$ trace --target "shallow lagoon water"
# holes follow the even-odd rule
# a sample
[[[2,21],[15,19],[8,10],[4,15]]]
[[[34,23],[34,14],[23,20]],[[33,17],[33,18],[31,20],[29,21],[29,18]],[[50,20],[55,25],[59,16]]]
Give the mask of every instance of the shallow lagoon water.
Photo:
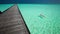
[[[28,27],[31,34],[60,34],[60,5],[58,4],[18,4],[18,7],[21,12],[27,26]],[[13,5],[14,4],[0,4],[0,11],[4,12],[2,11],[4,11]]]
[[[60,34],[60,5],[56,4],[18,4],[20,10],[25,21],[29,29],[31,34]],[[43,15],[40,15],[41,14]],[[44,18],[44,16],[45,16],[45,17]]]
[[[0,4],[0,11],[2,12],[6,10],[12,6],[14,5],[12,4]]]

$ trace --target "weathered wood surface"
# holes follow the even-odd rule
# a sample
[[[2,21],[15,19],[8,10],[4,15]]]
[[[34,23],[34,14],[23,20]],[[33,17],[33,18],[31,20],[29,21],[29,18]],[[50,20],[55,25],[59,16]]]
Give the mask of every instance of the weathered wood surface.
[[[4,13],[0,14],[0,34],[29,34],[27,29],[21,16],[18,11],[19,11],[17,5],[14,5],[14,6],[5,11]]]

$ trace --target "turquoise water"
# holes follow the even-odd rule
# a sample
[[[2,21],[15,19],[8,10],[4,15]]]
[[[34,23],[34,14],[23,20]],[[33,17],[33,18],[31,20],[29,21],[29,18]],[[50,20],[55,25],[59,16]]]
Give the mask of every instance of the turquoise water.
[[[13,4],[0,4],[0,11],[2,12],[11,7]]]
[[[31,34],[60,34],[60,5],[58,4],[18,4],[18,6],[20,10],[25,21],[28,27]],[[13,4],[0,4],[0,11],[2,11],[2,12],[11,7]]]
[[[60,34],[60,5],[56,4],[18,4],[20,10],[27,25],[29,29],[31,34]]]

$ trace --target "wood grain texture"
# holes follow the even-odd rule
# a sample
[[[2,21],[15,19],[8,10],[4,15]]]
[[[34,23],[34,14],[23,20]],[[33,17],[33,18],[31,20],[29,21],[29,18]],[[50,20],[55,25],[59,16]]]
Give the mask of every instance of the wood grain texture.
[[[29,34],[27,29],[21,16],[18,11],[19,11],[16,4],[15,6],[14,4],[14,6],[5,11],[4,13],[0,14],[0,34]]]

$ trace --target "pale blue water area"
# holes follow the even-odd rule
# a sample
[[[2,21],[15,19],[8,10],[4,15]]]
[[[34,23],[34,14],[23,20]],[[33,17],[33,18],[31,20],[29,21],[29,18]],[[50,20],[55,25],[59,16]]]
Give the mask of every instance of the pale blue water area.
[[[60,4],[18,4],[20,10],[25,21],[28,27],[31,34],[60,34]]]
[[[2,12],[6,10],[12,6],[14,4],[0,4],[0,11]]]

